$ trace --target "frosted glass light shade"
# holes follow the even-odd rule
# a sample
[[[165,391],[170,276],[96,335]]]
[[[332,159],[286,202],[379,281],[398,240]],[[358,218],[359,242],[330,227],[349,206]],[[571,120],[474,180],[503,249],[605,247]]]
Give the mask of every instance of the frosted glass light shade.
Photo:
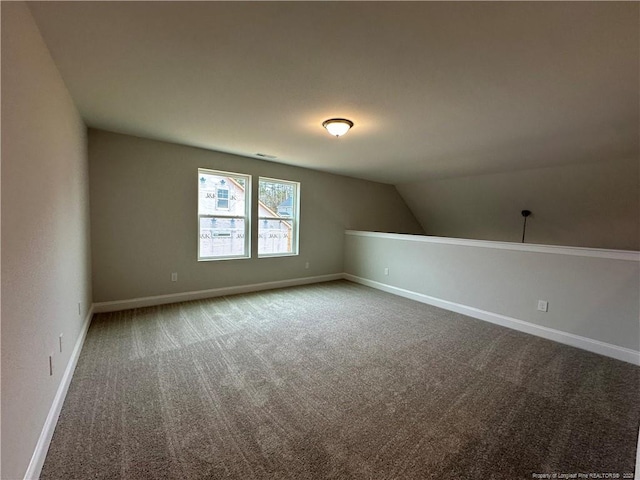
[[[325,120],[322,124],[330,134],[338,137],[343,135],[348,132],[350,128],[354,125],[352,121],[345,119],[337,118]]]

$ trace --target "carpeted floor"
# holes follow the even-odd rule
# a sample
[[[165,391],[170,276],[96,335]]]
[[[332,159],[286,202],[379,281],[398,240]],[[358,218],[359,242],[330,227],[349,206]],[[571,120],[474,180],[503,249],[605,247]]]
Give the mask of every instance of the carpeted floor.
[[[343,281],[98,315],[94,316],[41,476],[45,479],[422,479],[532,479],[535,474],[572,473],[633,473],[640,414],[640,369],[631,365]]]

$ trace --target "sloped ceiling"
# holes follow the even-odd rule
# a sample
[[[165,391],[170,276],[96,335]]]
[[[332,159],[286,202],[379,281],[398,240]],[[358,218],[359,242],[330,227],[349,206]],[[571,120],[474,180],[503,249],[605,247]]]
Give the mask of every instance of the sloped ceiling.
[[[29,2],[29,7],[77,105],[88,126],[250,156],[260,153],[277,156],[275,161],[394,184],[430,178],[498,172],[581,162],[604,161],[638,155],[639,4],[635,2],[173,2]],[[322,120],[337,116],[352,119],[356,125],[344,138],[331,138],[321,126]]]

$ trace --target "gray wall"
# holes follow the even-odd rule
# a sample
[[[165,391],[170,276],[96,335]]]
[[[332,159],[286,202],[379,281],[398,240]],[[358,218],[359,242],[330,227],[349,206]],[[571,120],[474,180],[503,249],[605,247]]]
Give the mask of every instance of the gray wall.
[[[521,242],[523,219],[520,213],[524,208],[534,212],[527,222],[526,242],[531,243],[631,250],[640,250],[640,175],[638,158],[621,161],[612,161],[476,176],[417,182],[398,186],[399,191],[422,225],[427,235],[462,238]]]
[[[345,272],[355,276],[469,307],[513,318],[534,324],[636,351],[640,351],[640,265],[638,261],[564,254],[492,248],[431,242],[424,237],[407,239],[387,238],[383,235],[356,234],[346,234]],[[548,312],[538,312],[537,300],[548,300]],[[384,268],[389,268],[389,275],[384,274]]]
[[[88,175],[86,148],[86,129],[53,62],[25,3],[2,2],[2,189],[1,193],[2,217],[1,289],[2,299],[2,466],[1,479],[18,479],[24,476],[74,346],[91,302],[90,277]],[[54,376],[49,376],[48,357],[52,352],[54,356]],[[58,352],[58,336],[63,333],[63,353]],[[78,301],[82,306],[82,313],[78,313]]]
[[[89,129],[89,142],[94,302],[101,302],[291,279],[343,272],[344,230],[348,228],[421,234],[421,228],[393,186],[360,180],[254,159],[97,130]],[[300,256],[290,257],[232,260],[197,262],[197,167],[217,169],[254,175],[254,185],[259,175],[301,182]],[[178,283],[170,282],[171,272],[178,272]],[[307,261],[311,268],[304,269]]]

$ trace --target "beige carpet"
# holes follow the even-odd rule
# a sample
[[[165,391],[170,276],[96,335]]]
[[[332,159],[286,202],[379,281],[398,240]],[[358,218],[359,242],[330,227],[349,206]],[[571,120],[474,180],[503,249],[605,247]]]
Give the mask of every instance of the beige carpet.
[[[388,479],[527,479],[546,473],[633,473],[639,421],[640,368],[347,282],[338,282],[96,315],[93,320],[42,472],[42,479]]]

